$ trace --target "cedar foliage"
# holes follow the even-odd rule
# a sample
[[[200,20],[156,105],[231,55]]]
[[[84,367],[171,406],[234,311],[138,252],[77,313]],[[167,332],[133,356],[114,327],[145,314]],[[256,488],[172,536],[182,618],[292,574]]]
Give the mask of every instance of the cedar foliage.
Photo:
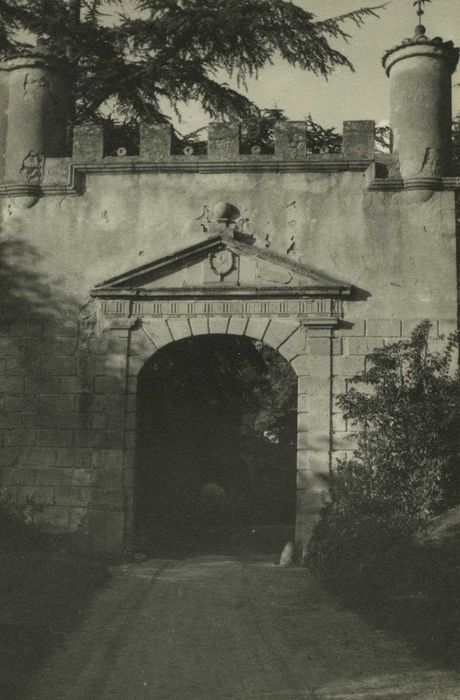
[[[365,8],[319,22],[313,14],[286,0],[140,0],[129,10],[126,3],[114,0],[0,0],[0,54],[6,55],[10,52],[29,45],[39,38],[68,62],[75,106],[71,118],[73,123],[107,120],[125,124],[136,122],[166,122],[170,118],[161,110],[165,100],[176,113],[181,103],[197,100],[212,118],[252,119],[260,114],[257,106],[241,93],[220,80],[221,73],[236,77],[239,87],[279,55],[290,64],[327,78],[340,65],[352,69],[351,61],[329,43],[337,39],[347,39],[346,22],[361,26],[367,17],[377,15],[378,8]]]

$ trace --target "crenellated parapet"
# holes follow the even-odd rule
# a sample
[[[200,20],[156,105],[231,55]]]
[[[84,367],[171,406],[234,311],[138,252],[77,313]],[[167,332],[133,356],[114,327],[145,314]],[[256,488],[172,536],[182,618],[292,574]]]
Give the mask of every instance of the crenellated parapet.
[[[33,180],[24,169],[18,169],[0,184],[0,195],[23,197],[25,206],[31,206],[43,195],[82,194],[87,174],[183,172],[229,173],[236,172],[322,172],[365,171],[375,159],[374,121],[345,121],[343,132],[342,153],[309,153],[308,122],[284,121],[275,124],[273,152],[265,152],[255,143],[246,153],[241,138],[241,124],[234,122],[209,123],[206,144],[198,149],[192,144],[183,145],[178,151],[171,124],[141,124],[139,131],[139,152],[133,156],[122,147],[116,149],[116,155],[105,155],[105,135],[102,125],[91,123],[79,125],[74,128],[71,156],[58,157],[50,150],[37,153]]]
[[[248,153],[243,153],[240,124],[236,122],[219,122],[209,124],[206,145],[204,154],[199,154],[193,144],[186,144],[179,153],[173,150],[173,130],[170,124],[144,124],[140,126],[140,143],[138,156],[129,156],[130,162],[174,163],[197,162],[220,163],[295,162],[324,163],[333,162],[342,163],[341,169],[353,168],[353,164],[359,161],[371,162],[374,158],[374,121],[360,121],[345,122],[343,134],[343,153],[309,153],[307,122],[295,121],[280,121],[275,126],[273,153],[263,153],[258,145],[254,144]],[[103,157],[104,149],[104,134],[101,125],[89,124],[75,127],[74,134],[72,160],[77,163],[118,162],[127,155],[120,149],[120,155]]]
[[[71,145],[67,139],[68,91],[64,66],[42,45],[0,60],[0,196],[21,197],[23,206],[31,206],[43,195],[78,195],[84,190],[87,175],[123,173],[141,174],[167,172],[191,173],[274,172],[366,172],[365,185],[369,190],[424,190],[428,197],[433,190],[459,188],[460,179],[451,175],[451,74],[457,64],[458,52],[450,42],[426,38],[424,27],[419,27],[416,35],[385,54],[384,66],[391,83],[391,125],[394,136],[394,154],[376,153],[374,121],[364,120],[343,122],[342,152],[312,152],[307,121],[281,121],[275,124],[272,148],[241,139],[241,126],[237,121],[209,123],[206,142],[178,144],[170,124],[141,124],[139,128],[139,147],[137,153],[128,153],[122,143],[113,145],[100,124],[91,123],[75,126]]]

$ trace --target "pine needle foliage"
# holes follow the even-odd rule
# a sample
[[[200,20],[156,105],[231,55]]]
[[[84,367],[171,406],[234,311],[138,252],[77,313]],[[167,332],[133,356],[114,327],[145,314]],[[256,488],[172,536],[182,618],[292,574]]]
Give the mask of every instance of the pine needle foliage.
[[[198,101],[211,118],[255,118],[259,109],[240,90],[248,79],[279,56],[292,65],[325,77],[341,66],[353,68],[348,58],[330,44],[336,39],[349,39],[347,28],[351,24],[360,27],[367,17],[376,16],[381,6],[365,8],[323,21],[317,21],[312,13],[287,0],[141,0],[134,6],[115,0],[0,0],[0,54],[4,56],[22,47],[33,44],[38,37],[43,40],[61,57],[67,59],[75,106],[71,118],[73,122],[103,121],[109,118],[122,123],[135,121],[164,122],[170,119],[161,106],[169,103],[173,112],[188,101]],[[239,88],[235,90],[220,79],[225,74],[236,78]]]

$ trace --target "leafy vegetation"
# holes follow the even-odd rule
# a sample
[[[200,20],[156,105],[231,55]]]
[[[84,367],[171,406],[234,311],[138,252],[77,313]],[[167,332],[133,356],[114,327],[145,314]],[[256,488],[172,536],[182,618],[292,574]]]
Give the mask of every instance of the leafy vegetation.
[[[430,322],[423,322],[414,331],[410,341],[401,341],[376,350],[367,357],[367,369],[353,378],[349,390],[338,398],[338,403],[349,423],[358,429],[357,448],[352,457],[340,459],[331,477],[331,499],[324,507],[310,547],[309,565],[324,577],[343,583],[344,579],[355,574],[363,564],[370,565],[381,557],[382,553],[423,526],[434,516],[460,501],[460,487],[458,461],[458,443],[460,412],[460,386],[457,375],[452,375],[453,356],[457,346],[456,336],[449,337],[442,352],[430,351]]]

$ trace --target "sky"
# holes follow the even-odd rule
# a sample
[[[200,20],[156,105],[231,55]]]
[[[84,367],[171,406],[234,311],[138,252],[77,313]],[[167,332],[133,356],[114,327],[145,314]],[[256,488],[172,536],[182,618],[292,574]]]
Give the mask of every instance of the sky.
[[[381,60],[384,53],[405,38],[413,35],[417,19],[412,0],[389,0],[385,8],[379,12],[380,18],[369,17],[360,29],[350,22],[346,28],[351,37],[348,43],[334,42],[334,46],[347,55],[355,67],[355,73],[344,67],[340,67],[326,80],[304,71],[293,68],[280,59],[261,71],[257,79],[249,80],[247,94],[260,108],[281,107],[290,120],[302,120],[309,112],[314,120],[325,126],[336,126],[340,131],[343,120],[371,119],[379,123],[387,123],[389,111],[389,81],[382,67]],[[460,46],[460,0],[434,0],[425,7],[424,23],[429,37],[439,36]],[[360,0],[295,0],[296,4],[312,12],[320,19],[338,15],[364,6],[376,6],[379,2],[364,3]],[[183,108],[181,123],[176,123],[180,132],[187,133],[206,124],[210,119],[197,106]],[[460,86],[453,90],[454,114],[460,111]],[[452,82],[460,84],[460,72],[458,68]]]

